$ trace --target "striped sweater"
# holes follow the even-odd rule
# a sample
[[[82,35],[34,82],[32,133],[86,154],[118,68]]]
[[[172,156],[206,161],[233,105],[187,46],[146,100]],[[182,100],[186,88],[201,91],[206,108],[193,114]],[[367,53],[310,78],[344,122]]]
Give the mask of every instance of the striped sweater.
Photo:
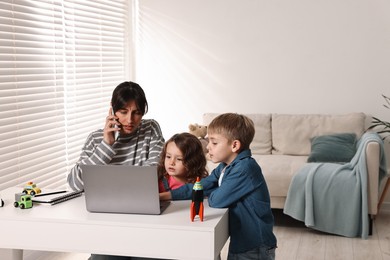
[[[89,135],[84,145],[79,159],[76,164],[69,173],[67,179],[71,188],[75,190],[83,190],[83,181],[81,175],[80,165],[104,165],[109,164],[132,165],[142,166],[149,165],[157,165],[159,161],[161,152],[165,142],[159,125],[154,119],[143,119],[137,131],[129,135],[119,137],[112,146],[103,141],[103,129],[96,130]]]

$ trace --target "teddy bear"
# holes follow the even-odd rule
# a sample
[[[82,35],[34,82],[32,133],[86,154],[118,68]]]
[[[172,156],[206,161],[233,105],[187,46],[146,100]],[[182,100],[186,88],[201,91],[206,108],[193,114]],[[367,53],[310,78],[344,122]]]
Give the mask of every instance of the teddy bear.
[[[192,134],[198,138],[202,144],[203,150],[206,156],[207,159],[208,157],[208,152],[207,147],[208,143],[207,132],[207,126],[205,125],[201,125],[194,123],[196,124],[191,124],[187,127],[189,128],[189,133]]]

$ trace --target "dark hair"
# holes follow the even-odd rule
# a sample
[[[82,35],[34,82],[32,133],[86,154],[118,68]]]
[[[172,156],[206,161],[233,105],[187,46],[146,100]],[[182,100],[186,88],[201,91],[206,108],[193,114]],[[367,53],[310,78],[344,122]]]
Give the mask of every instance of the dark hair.
[[[241,147],[240,151],[250,148],[250,145],[253,140],[255,133],[255,129],[253,121],[248,117],[244,115],[235,113],[226,113],[218,116],[212,120],[208,127],[208,134],[213,133],[221,134],[227,138],[231,142],[238,139],[241,143]]]
[[[129,81],[120,84],[115,88],[112,95],[111,104],[114,112],[118,111],[126,106],[128,102],[134,100],[136,104],[137,109],[141,111],[143,115],[147,113],[148,109],[148,103],[144,92],[142,88],[136,83]]]
[[[159,180],[163,180],[163,177],[168,177],[165,168],[165,159],[167,151],[167,147],[169,143],[174,142],[179,149],[183,154],[183,164],[187,171],[186,180],[187,178],[187,183],[195,183],[197,177],[203,178],[207,176],[208,172],[206,168],[207,163],[202,144],[199,139],[195,136],[189,133],[180,133],[172,136],[165,144],[160,156],[160,160],[158,166],[158,172]]]

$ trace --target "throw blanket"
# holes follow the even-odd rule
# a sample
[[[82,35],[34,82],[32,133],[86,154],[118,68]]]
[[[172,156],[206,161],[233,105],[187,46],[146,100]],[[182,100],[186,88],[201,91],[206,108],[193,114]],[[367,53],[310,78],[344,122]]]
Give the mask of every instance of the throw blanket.
[[[330,163],[309,163],[299,170],[292,180],[289,189],[284,209],[284,213],[289,215],[298,220],[304,221],[306,226],[310,227],[317,230],[349,237],[356,237],[360,236],[364,239],[367,239],[369,231],[368,203],[367,192],[367,169],[365,155],[366,147],[369,142],[378,142],[380,145],[380,168],[379,177],[381,181],[386,175],[386,163],[383,148],[383,142],[379,135],[375,133],[365,133],[360,139],[357,144],[357,152],[349,163],[344,164]]]

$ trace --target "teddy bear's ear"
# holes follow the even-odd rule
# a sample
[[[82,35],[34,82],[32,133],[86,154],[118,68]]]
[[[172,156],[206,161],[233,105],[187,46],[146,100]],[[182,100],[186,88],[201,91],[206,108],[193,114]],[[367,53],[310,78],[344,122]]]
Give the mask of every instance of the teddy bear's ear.
[[[190,131],[192,131],[196,129],[196,126],[192,124],[191,123],[188,127]]]

